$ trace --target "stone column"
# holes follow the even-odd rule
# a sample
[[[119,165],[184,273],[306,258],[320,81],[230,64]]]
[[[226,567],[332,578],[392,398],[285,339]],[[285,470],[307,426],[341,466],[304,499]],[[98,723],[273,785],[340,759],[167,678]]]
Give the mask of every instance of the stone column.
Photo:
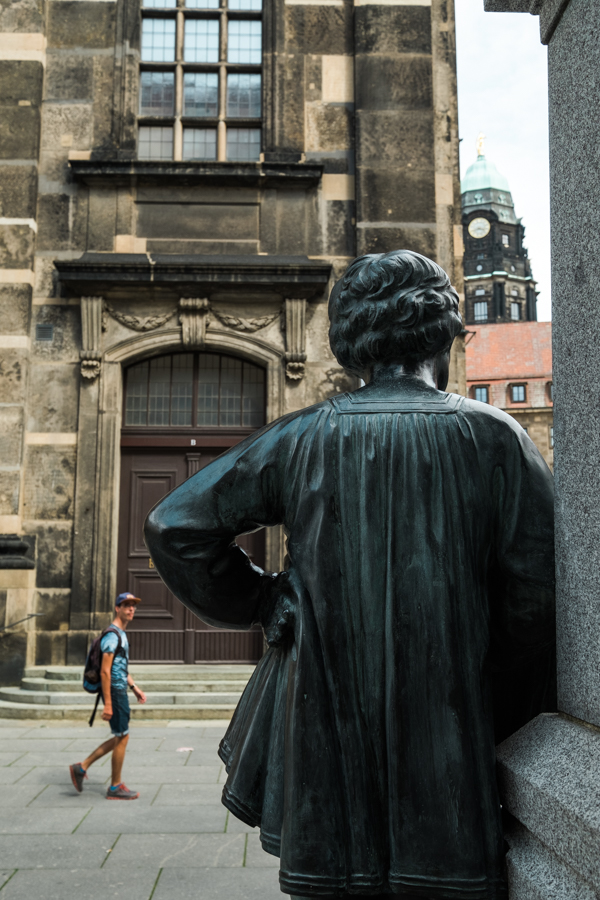
[[[538,717],[498,748],[504,805],[513,818],[509,829],[511,900],[569,900],[576,897],[591,900],[600,896],[600,511],[600,268],[597,249],[600,242],[600,171],[596,160],[600,103],[597,81],[600,68],[600,3],[589,0],[485,0],[489,11],[531,12],[540,16],[541,40],[549,46],[550,153],[551,182],[554,416],[555,434],[558,672],[558,714]]]

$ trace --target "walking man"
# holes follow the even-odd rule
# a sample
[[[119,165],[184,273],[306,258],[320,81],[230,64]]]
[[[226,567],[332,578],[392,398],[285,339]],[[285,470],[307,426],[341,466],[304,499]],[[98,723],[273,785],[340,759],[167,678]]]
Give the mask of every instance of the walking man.
[[[112,771],[111,784],[107,790],[106,799],[133,800],[139,798],[139,793],[128,789],[121,780],[122,768],[129,736],[130,709],[127,692],[128,685],[140,703],[146,703],[146,695],[136,686],[128,672],[129,646],[125,631],[135,614],[136,609],[141,600],[130,593],[121,593],[117,598],[115,619],[103,637],[100,646],[102,653],[101,676],[102,695],[104,706],[102,718],[110,724],[112,738],[100,745],[89,757],[82,762],[70,765],[71,779],[77,791],[81,793],[83,783],[90,765],[112,751],[111,767]]]

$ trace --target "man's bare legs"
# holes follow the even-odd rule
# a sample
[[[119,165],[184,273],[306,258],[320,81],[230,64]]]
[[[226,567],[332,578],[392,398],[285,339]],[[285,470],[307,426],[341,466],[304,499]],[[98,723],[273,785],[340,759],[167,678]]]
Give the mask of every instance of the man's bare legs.
[[[118,741],[113,751],[111,763],[112,771],[112,778],[111,783],[113,787],[119,785],[121,782],[121,774],[126,750],[129,738],[129,733],[121,737],[115,739]]]
[[[115,786],[121,783],[121,774],[126,750],[129,738],[129,734],[119,737],[113,737],[99,746],[92,754],[81,763],[82,768],[86,771],[96,761],[112,751],[111,769],[112,771],[111,784]]]

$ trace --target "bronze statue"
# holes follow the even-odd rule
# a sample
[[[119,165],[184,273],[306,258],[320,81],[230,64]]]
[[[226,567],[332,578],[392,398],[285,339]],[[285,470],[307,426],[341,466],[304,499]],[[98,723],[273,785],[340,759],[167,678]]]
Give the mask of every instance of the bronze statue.
[[[331,292],[329,342],[343,368],[368,379],[367,386],[280,418],[228,451],[162,500],[146,520],[146,542],[163,580],[188,608],[213,626],[240,628],[262,623],[270,646],[248,685],[220,749],[229,774],[222,801],[235,816],[260,829],[264,849],[280,857],[281,891],[298,896],[388,896],[490,900],[506,897],[501,811],[495,777],[495,744],[543,710],[554,709],[554,587],[552,475],[534,445],[514,419],[489,405],[446,393],[450,347],[462,328],[457,295],[440,266],[413,252],[399,251],[357,258]],[[233,537],[281,522],[288,536],[287,571],[273,576],[253,566]]]

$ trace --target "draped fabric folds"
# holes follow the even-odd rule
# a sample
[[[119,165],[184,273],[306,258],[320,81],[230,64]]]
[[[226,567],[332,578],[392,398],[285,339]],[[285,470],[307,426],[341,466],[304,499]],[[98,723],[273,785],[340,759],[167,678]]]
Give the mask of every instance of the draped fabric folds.
[[[161,501],[149,517],[145,532],[154,563],[170,589],[203,620],[222,627],[248,627],[257,619],[266,624],[281,581],[254,568],[233,541],[235,535],[265,525],[284,524],[288,536],[287,595],[293,598],[294,621],[285,640],[265,653],[243,696],[219,751],[229,771],[222,802],[241,820],[260,827],[264,849],[279,856],[281,890],[296,895],[395,893],[435,898],[490,900],[506,897],[500,808],[495,777],[495,744],[541,711],[554,709],[554,589],[552,476],[527,434],[510,417],[488,406],[429,388],[407,377],[393,397],[383,396],[370,386],[282,418],[227,452]]]

